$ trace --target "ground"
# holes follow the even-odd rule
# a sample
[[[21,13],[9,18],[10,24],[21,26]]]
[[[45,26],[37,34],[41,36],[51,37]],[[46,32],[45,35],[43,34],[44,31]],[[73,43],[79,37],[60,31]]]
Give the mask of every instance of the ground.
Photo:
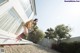
[[[36,44],[30,44],[28,45],[16,45],[8,46],[4,46],[4,49],[5,53],[59,53],[55,51],[48,48],[46,48]]]

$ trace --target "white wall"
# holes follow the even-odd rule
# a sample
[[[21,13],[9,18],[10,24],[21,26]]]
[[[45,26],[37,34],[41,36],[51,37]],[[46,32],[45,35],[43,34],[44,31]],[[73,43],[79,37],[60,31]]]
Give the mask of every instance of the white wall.
[[[4,4],[0,6],[0,15],[4,13],[8,10],[13,7],[17,12],[19,15],[21,19],[22,17],[22,19],[25,23],[28,19],[27,14],[26,16],[25,12],[20,3],[19,0],[10,0]],[[34,13],[33,12],[31,16],[33,16],[31,17],[29,18],[31,19],[33,17]]]
[[[19,16],[23,21],[25,23],[29,20],[33,18],[34,14],[33,11],[30,17],[29,19],[26,14],[25,13],[25,12],[20,3],[19,0],[10,0],[4,4],[0,6],[0,15],[4,14],[5,12],[12,8],[14,8],[16,12],[17,12]],[[9,35],[9,33],[5,31],[4,32],[5,36],[6,34],[6,33],[10,36],[13,36],[11,34]],[[0,33],[2,33],[1,30]],[[16,36],[18,36],[17,34]],[[15,35],[15,34],[14,33],[14,35]]]

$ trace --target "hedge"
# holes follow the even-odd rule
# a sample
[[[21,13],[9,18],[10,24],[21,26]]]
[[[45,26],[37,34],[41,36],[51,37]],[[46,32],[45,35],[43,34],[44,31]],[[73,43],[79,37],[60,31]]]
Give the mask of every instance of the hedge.
[[[73,42],[71,43],[66,43],[54,44],[52,45],[52,49],[54,49],[62,53],[80,53],[80,42]]]

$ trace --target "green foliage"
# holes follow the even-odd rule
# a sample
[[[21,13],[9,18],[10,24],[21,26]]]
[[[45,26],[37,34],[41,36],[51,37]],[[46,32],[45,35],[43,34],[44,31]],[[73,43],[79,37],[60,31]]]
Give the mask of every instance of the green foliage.
[[[31,42],[37,43],[44,38],[44,34],[45,35],[41,30],[37,29],[36,30],[29,33],[28,40],[33,41]]]
[[[76,53],[80,53],[80,47],[76,52]]]
[[[54,34],[54,30],[52,28],[48,28],[46,32],[44,33],[46,34],[45,38],[47,38],[52,39],[56,37]]]
[[[71,27],[70,29],[69,27],[64,25],[65,24],[62,24],[57,26],[56,25],[55,30],[51,28],[48,28],[46,32],[44,33],[46,34],[45,38],[53,39],[56,38],[57,43],[60,43],[63,38],[66,38],[67,39],[71,37],[72,36],[68,33],[71,31]]]
[[[37,43],[44,38],[44,34],[45,35],[43,31],[39,30],[37,24],[37,20],[33,20],[33,25],[31,29],[31,33],[30,31],[27,39],[35,43]]]
[[[56,37],[58,39],[66,38],[70,38],[72,36],[68,33],[71,31],[71,27],[70,29],[69,27],[62,24],[57,26],[56,25],[55,30],[51,28],[48,28],[46,32],[45,31],[46,37],[45,35],[46,39],[48,37],[51,39]]]
[[[55,27],[55,31],[54,34],[56,35],[57,43],[58,44],[62,42],[60,41],[64,38],[68,39],[69,38],[72,36],[68,33],[71,31],[71,27],[70,29],[69,27],[64,25],[65,24],[60,24],[62,25],[59,25]]]
[[[52,45],[52,49],[54,49],[62,53],[80,53],[80,42],[74,42],[70,43],[61,43],[57,45],[55,44]]]
[[[55,36],[56,34],[59,39],[64,38],[68,38],[72,36],[68,33],[71,31],[71,27],[70,29],[69,27],[62,24],[57,26],[56,25],[55,32]]]

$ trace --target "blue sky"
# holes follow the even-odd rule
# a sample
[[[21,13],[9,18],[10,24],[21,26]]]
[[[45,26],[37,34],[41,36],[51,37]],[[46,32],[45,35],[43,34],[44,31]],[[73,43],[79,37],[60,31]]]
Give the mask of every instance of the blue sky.
[[[80,36],[80,2],[64,2],[64,0],[36,0],[36,6],[37,16],[34,17],[39,19],[38,24],[39,28],[44,31],[46,31],[46,29],[52,27],[54,30],[55,26],[62,24],[68,25],[68,26],[72,28],[72,29],[71,33],[72,37]]]

